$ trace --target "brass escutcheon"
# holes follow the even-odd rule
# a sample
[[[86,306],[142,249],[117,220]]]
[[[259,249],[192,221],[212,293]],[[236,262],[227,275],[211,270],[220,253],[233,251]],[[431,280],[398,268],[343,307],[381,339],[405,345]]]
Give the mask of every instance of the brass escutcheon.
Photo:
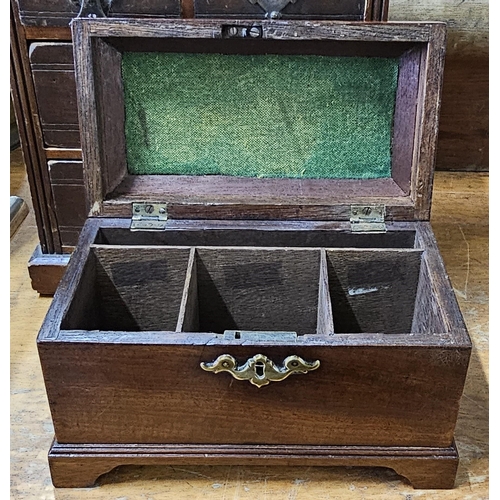
[[[236,380],[248,380],[252,384],[260,388],[272,382],[278,382],[283,380],[293,374],[304,374],[317,369],[320,365],[320,361],[308,362],[295,355],[288,356],[284,361],[282,366],[277,366],[274,362],[264,355],[258,354],[248,359],[246,363],[241,366],[237,366],[237,362],[234,357],[228,354],[223,354],[214,361],[206,363],[204,362],[200,363],[201,368],[206,371],[217,373],[228,371]]]

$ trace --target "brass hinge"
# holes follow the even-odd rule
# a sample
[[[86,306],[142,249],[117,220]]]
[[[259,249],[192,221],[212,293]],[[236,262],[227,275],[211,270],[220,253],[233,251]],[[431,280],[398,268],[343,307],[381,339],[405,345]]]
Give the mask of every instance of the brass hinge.
[[[167,203],[133,203],[132,208],[132,213],[131,230],[161,230],[165,229],[168,216],[167,213]]]
[[[352,232],[364,232],[369,233],[386,232],[385,215],[385,205],[352,205],[350,212],[350,220]]]

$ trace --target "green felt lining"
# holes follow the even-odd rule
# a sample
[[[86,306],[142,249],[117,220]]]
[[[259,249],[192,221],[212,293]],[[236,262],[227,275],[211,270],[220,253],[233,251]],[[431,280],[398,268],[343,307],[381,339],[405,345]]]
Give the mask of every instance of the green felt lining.
[[[130,174],[180,174],[197,175],[212,174],[259,177],[308,178],[382,178],[391,176],[391,140],[398,72],[398,60],[394,58],[258,55],[187,54],[169,53],[124,53],[122,63],[126,117],[125,126],[128,168]]]

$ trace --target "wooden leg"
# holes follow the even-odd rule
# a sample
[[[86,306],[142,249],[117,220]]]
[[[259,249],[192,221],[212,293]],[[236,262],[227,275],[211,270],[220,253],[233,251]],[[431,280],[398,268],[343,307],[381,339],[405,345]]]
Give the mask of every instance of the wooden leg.
[[[65,271],[71,254],[43,254],[39,246],[37,246],[28,264],[28,269],[32,284],[32,288],[42,295],[53,295]]]
[[[458,454],[454,444],[447,448],[415,447],[393,447],[266,445],[141,445],[137,444],[119,445],[107,445],[89,444],[79,445],[59,444],[55,440],[48,455],[53,484],[57,487],[88,487],[94,485],[98,477],[121,465],[252,465],[349,466],[388,467],[409,480],[415,489],[450,489],[454,487],[455,477],[458,464]]]
[[[459,459],[457,454],[456,458],[449,457],[445,458],[441,458],[411,459],[406,461],[402,461],[393,467],[396,472],[410,481],[414,489],[450,489],[454,488]]]
[[[49,464],[52,482],[55,487],[66,488],[81,488],[94,486],[97,479],[102,475],[108,472],[120,464],[113,460],[107,459],[97,459],[95,458],[87,459],[80,457],[52,458],[49,455]]]

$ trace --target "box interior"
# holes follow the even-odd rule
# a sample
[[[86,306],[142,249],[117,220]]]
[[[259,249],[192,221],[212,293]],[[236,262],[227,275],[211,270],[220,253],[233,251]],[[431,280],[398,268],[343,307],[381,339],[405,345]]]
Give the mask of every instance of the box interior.
[[[433,310],[425,302],[430,284],[424,253],[413,230],[391,231],[378,234],[357,234],[341,231],[310,231],[228,230],[224,229],[151,232],[135,232],[122,228],[103,228],[97,234],[75,295],[61,325],[63,330],[144,331],[199,332],[222,334],[226,331],[261,331],[294,332],[300,335],[320,335],[381,333],[390,334],[413,333],[423,330],[422,308]],[[432,326],[442,324],[432,319],[428,333],[434,333]]]
[[[402,35],[410,25],[379,38],[367,29],[357,41],[343,39],[341,24],[323,39],[307,39],[309,27],[296,24],[282,29],[301,32],[297,39],[226,39],[227,26],[219,25],[200,32],[180,26],[175,30],[160,26],[156,37],[147,28],[141,37],[116,36],[114,27],[93,38],[79,56],[81,116],[95,117],[82,144],[86,159],[89,200],[92,215],[130,218],[133,202],[167,202],[169,219],[250,219],[349,220],[351,205],[373,203],[385,206],[386,220],[412,220],[428,217],[431,190],[434,99],[426,97],[440,87],[427,71],[436,56],[430,51],[431,37],[418,32]],[[102,229],[92,245],[85,273],[63,322],[63,329],[108,329],[130,331],[222,332],[235,329],[293,331],[300,335],[322,335],[376,333],[411,333],[420,329],[426,317],[421,306],[429,287],[425,255],[411,231],[398,231],[377,235],[355,235],[347,231],[181,231],[137,232]],[[104,283],[122,309],[120,328],[107,318],[116,306],[100,296]],[[130,272],[119,263],[129,261],[144,284],[144,302],[128,282]],[[90,93],[83,88],[85,83],[93,85]],[[91,62],[91,72],[82,66]],[[441,328],[442,321],[430,321]]]
[[[270,39],[240,40],[189,38],[140,38],[111,37],[94,39],[92,50],[95,100],[87,102],[97,117],[92,145],[100,151],[95,163],[89,159],[89,179],[100,178],[100,183],[89,186],[91,207],[99,207],[99,216],[130,216],[130,202],[149,200],[166,200],[173,206],[182,205],[178,213],[172,209],[172,218],[187,218],[183,206],[213,203],[211,218],[255,218],[252,207],[266,205],[272,207],[267,215],[260,210],[258,217],[287,218],[279,211],[288,206],[338,206],[378,199],[401,220],[413,220],[421,216],[413,213],[412,178],[417,169],[420,134],[417,119],[421,108],[427,44],[423,42],[314,40],[283,41]],[[214,208],[231,204],[231,209],[215,213]],[[326,217],[319,212],[313,218]]]

